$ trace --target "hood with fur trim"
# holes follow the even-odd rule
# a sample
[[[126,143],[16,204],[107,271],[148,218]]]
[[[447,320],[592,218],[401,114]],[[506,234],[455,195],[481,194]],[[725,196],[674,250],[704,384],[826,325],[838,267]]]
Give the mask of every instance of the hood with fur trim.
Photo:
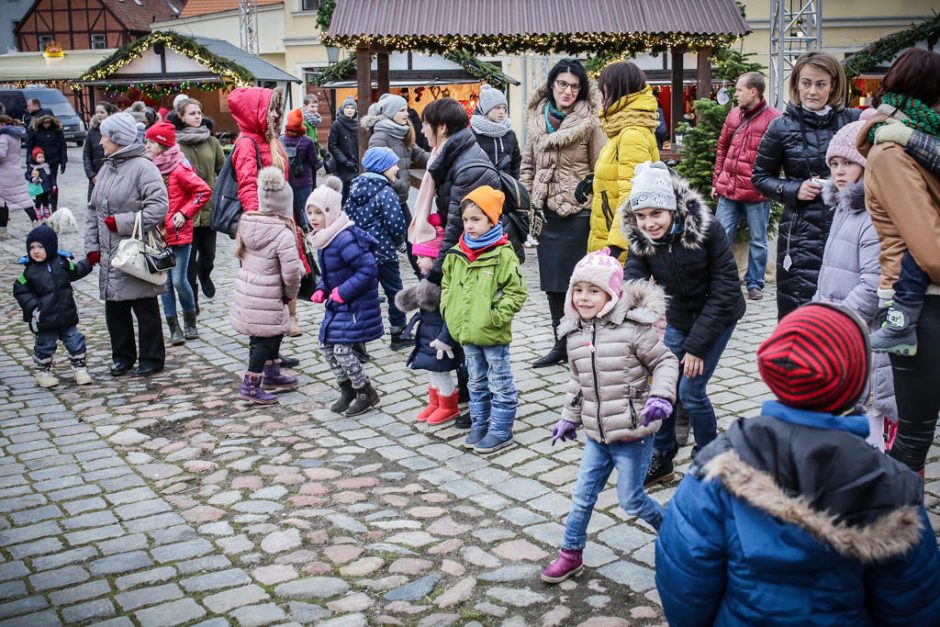
[[[677,243],[689,250],[698,250],[704,245],[713,216],[703,197],[691,187],[687,180],[673,173],[672,182],[677,201],[677,208],[675,214],[675,224],[679,225],[680,231],[670,236],[672,243]],[[636,217],[629,207],[629,198],[625,198],[618,210],[623,214],[622,229],[628,240],[630,253],[642,256],[651,256],[657,243],[638,228]]]
[[[837,189],[832,179],[828,179],[823,182],[822,193],[823,200],[830,209],[846,211],[852,213],[866,211],[865,202],[864,180],[861,179],[855,183],[848,186],[841,191]]]
[[[598,319],[600,323],[618,326],[628,319],[642,324],[651,325],[655,323],[665,315],[666,307],[666,297],[664,291],[651,280],[634,280],[624,282],[622,286],[622,294],[612,309],[606,314]],[[580,326],[581,320],[572,303],[572,291],[569,287],[564,305],[565,315],[558,327],[558,333],[559,339],[572,332]]]
[[[416,284],[408,287],[400,291],[395,298],[395,304],[402,311],[408,312],[418,309],[426,311],[434,311],[438,309],[440,304],[441,289],[439,285],[432,283],[426,279],[422,279]]]
[[[50,128],[57,131],[62,129],[62,125],[60,121],[53,115],[43,115],[32,120],[32,127],[34,131],[39,131],[44,121],[48,120],[52,122]]]

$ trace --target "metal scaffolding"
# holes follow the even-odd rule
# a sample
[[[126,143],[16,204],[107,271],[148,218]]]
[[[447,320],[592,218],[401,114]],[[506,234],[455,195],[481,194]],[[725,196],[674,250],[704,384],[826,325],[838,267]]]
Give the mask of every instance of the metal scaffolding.
[[[792,72],[793,64],[800,55],[811,49],[820,49],[822,45],[822,0],[771,0],[770,28],[770,101],[777,109],[782,109],[788,96],[787,84]]]
[[[258,54],[259,49],[258,40],[258,29],[257,0],[238,0],[239,15],[240,47],[247,52],[254,54]]]

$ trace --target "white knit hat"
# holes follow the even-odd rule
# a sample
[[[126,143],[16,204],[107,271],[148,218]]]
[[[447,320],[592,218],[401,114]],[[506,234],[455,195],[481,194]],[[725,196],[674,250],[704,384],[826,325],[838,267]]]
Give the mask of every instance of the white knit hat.
[[[501,105],[507,106],[507,100],[504,94],[500,91],[488,85],[484,84],[480,91],[478,107],[481,113],[485,115],[494,108]]]
[[[324,212],[325,222],[324,226],[328,226],[334,222],[339,216],[342,211],[342,184],[341,180],[334,176],[328,176],[324,183],[313,190],[306,200],[305,207],[315,206]]]
[[[677,202],[670,172],[667,166],[661,161],[654,162],[647,161],[637,165],[634,171],[634,176],[632,180],[632,187],[629,198],[629,209],[633,211],[650,208],[655,208],[673,211],[677,210]]]

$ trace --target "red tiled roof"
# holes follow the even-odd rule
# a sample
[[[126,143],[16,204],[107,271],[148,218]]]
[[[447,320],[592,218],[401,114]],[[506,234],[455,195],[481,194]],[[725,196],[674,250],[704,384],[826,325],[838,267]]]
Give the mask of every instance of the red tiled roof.
[[[164,21],[174,19],[179,16],[171,8],[170,3],[166,0],[100,0],[102,4],[116,16],[129,31],[150,31],[152,21]],[[170,0],[176,8],[186,4],[185,0]]]
[[[221,12],[236,10],[238,6],[237,0],[189,0],[185,8],[182,13],[181,17],[185,18]],[[256,0],[258,6],[277,4],[282,3],[282,0]]]

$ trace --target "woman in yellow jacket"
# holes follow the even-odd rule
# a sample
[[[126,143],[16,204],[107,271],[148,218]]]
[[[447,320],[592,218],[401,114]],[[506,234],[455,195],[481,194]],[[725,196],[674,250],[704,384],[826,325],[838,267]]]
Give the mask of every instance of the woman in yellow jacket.
[[[606,66],[599,76],[598,85],[603,97],[603,107],[600,116],[601,127],[609,138],[595,165],[590,233],[587,251],[596,251],[608,246],[614,256],[623,257],[627,247],[627,241],[620,227],[622,216],[619,206],[629,198],[635,165],[643,162],[660,160],[654,133],[659,123],[657,102],[642,70],[632,62],[615,62]]]

